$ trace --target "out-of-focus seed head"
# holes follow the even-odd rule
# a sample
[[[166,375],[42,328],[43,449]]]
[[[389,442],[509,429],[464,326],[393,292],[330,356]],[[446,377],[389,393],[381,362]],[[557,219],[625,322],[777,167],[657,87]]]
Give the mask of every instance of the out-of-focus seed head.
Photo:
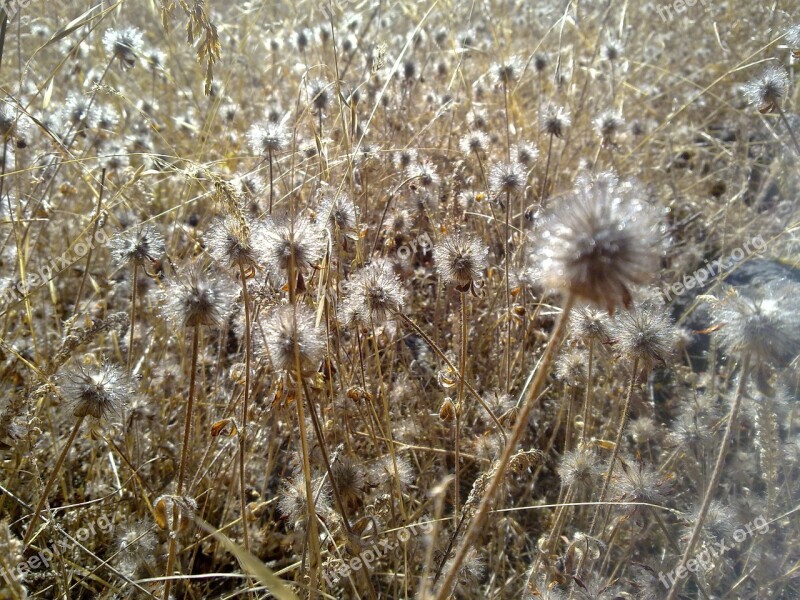
[[[120,415],[130,399],[134,394],[134,389],[127,376],[119,367],[110,363],[104,362],[98,367],[85,367],[78,363],[74,369],[65,371],[58,377],[58,386],[63,396],[73,406],[73,414],[77,417],[85,417],[89,416],[98,419],[105,418],[111,414]]]
[[[165,251],[164,240],[154,226],[147,224],[136,226],[113,237],[111,243],[111,254],[117,266],[130,265],[144,266],[147,262],[152,263],[162,257]]]
[[[605,111],[598,116],[593,122],[595,129],[605,144],[613,144],[616,136],[623,128],[625,123],[621,116],[617,113],[613,111]]]
[[[124,71],[133,68],[136,62],[137,56],[141,53],[143,45],[143,33],[137,28],[133,27],[129,27],[124,29],[115,29],[111,28],[106,31],[103,37],[103,43],[107,53],[115,59],[119,60]]]
[[[492,82],[496,85],[508,87],[519,79],[523,70],[521,62],[518,57],[511,57],[505,62],[493,64],[490,71]]]
[[[392,271],[390,266],[383,261],[376,261],[357,272],[352,278],[347,287],[347,295],[342,306],[343,314],[348,316],[350,321],[354,319],[365,324],[378,324],[388,319],[392,318],[393,314],[400,311],[404,304],[404,295],[398,278]]]
[[[778,368],[786,367],[800,352],[800,317],[797,310],[797,300],[800,295],[800,285],[784,282],[779,282],[760,289],[750,288],[740,291],[729,289],[722,299],[712,304],[712,319],[716,330],[714,334],[725,352],[738,357],[748,355],[753,362],[766,364]]]
[[[611,312],[618,306],[630,307],[632,299],[631,288],[647,284],[656,272],[662,252],[664,231],[655,212],[646,201],[637,186],[617,183],[613,178],[602,178],[580,183],[573,192],[561,198],[537,229],[537,238],[531,258],[535,261],[534,271],[548,287],[570,291],[580,297],[605,307]]]
[[[422,187],[427,188],[434,187],[439,184],[440,178],[433,164],[426,158],[421,161],[410,165],[407,169],[407,178],[412,179]]]
[[[603,45],[601,49],[601,58],[609,62],[616,62],[621,59],[624,49],[621,43],[615,39],[608,39]]]
[[[300,359],[299,364],[302,376],[307,376],[317,371],[326,349],[324,334],[321,328],[317,327],[315,315],[312,310],[303,305],[288,305],[277,308],[264,325],[266,333],[266,345],[271,360],[275,368],[296,375],[296,358]]]
[[[795,58],[800,58],[800,23],[789,27],[784,38],[787,45]]]
[[[526,175],[523,166],[517,162],[500,162],[492,165],[489,174],[489,186],[492,194],[496,196],[508,194],[513,195],[521,192],[524,188],[526,181]]]
[[[82,129],[92,129],[97,125],[98,111],[97,105],[90,102],[89,98],[79,94],[74,93],[70,93],[67,98],[59,115],[67,125],[71,127],[73,133]]]
[[[358,214],[358,209],[350,198],[344,195],[326,197],[322,202],[317,213],[324,223],[344,234],[352,233],[356,229]]]
[[[434,247],[433,254],[437,269],[445,283],[453,283],[461,292],[465,292],[480,282],[483,272],[486,267],[486,258],[488,254],[488,248],[479,238],[461,233],[457,233],[446,236]]]
[[[534,70],[538,73],[543,72],[547,67],[549,63],[549,59],[547,55],[543,53],[536,53],[533,59],[533,64]]]
[[[521,142],[512,148],[512,161],[517,162],[524,166],[525,168],[530,169],[536,161],[539,155],[539,150],[535,145],[525,142]]]
[[[331,85],[323,80],[315,80],[308,83],[308,104],[314,114],[325,114],[329,108],[332,101]]]
[[[757,108],[760,112],[767,113],[779,109],[789,90],[789,75],[782,66],[772,65],[765,69],[759,77],[743,85],[742,91],[747,102]]]
[[[564,454],[558,467],[558,473],[564,486],[576,486],[576,490],[589,490],[593,489],[597,478],[602,469],[597,454],[591,447],[581,444],[575,450],[569,451]]]
[[[569,113],[562,107],[553,105],[549,105],[544,108],[540,117],[541,130],[545,133],[560,138],[562,138],[567,129],[571,124],[571,119]]]
[[[656,364],[665,364],[673,355],[678,339],[678,332],[672,323],[664,306],[653,303],[638,304],[629,310],[619,312],[613,322],[613,335],[617,340],[619,352],[629,360],[637,360],[641,368],[648,372]]]
[[[220,264],[238,269],[242,268],[246,271],[253,271],[258,261],[258,254],[252,244],[252,225],[245,220],[231,216],[227,216],[212,224],[206,238],[209,254]]]
[[[216,276],[190,264],[183,276],[175,275],[169,281],[162,295],[162,310],[167,319],[177,327],[220,326],[226,317],[232,302],[232,295],[228,287]]]
[[[477,130],[484,131],[489,127],[489,120],[488,115],[485,110],[479,109],[472,109],[467,115],[467,121],[470,127]]]
[[[488,145],[489,139],[487,135],[483,131],[475,130],[463,136],[459,142],[459,149],[465,154],[472,155],[476,153],[480,153],[485,151]]]
[[[269,219],[259,228],[253,232],[253,243],[261,257],[261,261],[272,273],[279,273],[288,272],[293,254],[295,268],[302,271],[315,268],[324,255],[326,246],[325,234],[318,226],[302,215],[293,221]]]
[[[281,152],[287,148],[289,141],[289,136],[283,124],[269,121],[268,122],[254,125],[249,130],[247,135],[250,146],[254,153],[264,156]]]

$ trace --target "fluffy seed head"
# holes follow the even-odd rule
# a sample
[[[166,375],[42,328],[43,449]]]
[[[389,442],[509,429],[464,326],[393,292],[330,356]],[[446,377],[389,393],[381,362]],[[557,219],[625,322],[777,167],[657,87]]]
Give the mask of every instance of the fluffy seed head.
[[[350,198],[342,195],[332,197],[326,197],[322,202],[319,209],[318,214],[322,221],[332,228],[346,234],[354,231],[357,224],[358,209]]]
[[[788,93],[789,87],[789,76],[783,66],[771,65],[757,78],[747,83],[742,87],[742,91],[748,103],[757,107],[760,112],[767,113],[779,108]]]
[[[163,313],[176,327],[219,326],[226,316],[232,301],[231,294],[221,281],[219,277],[213,276],[194,266],[190,266],[185,277],[176,276],[171,279],[166,287],[162,297]]]
[[[537,147],[532,144],[524,142],[519,142],[512,150],[512,160],[519,163],[525,167],[528,168],[532,167],[539,155],[539,151]]]
[[[605,111],[598,116],[593,122],[596,131],[604,143],[613,143],[616,135],[623,128],[625,123],[619,114],[613,111]]]
[[[658,268],[663,231],[654,212],[642,197],[637,187],[631,184],[619,184],[613,177],[579,183],[573,192],[563,197],[541,224],[537,233],[538,237],[532,257],[537,263],[534,269],[547,286],[570,291],[585,299],[605,307],[611,312],[619,305],[630,306],[632,298],[630,288],[648,283]]]
[[[105,418],[110,414],[120,414],[130,398],[135,393],[133,387],[124,372],[115,365],[105,362],[99,367],[85,367],[79,363],[74,369],[66,371],[59,377],[58,386],[62,394],[73,407],[73,414],[77,417],[85,417],[90,416],[97,419]]]
[[[404,303],[404,295],[398,279],[392,272],[390,266],[382,261],[376,261],[357,272],[352,278],[348,286],[348,293],[342,306],[343,314],[347,316],[346,320],[378,324],[392,317],[393,313],[400,311]]]
[[[526,180],[525,171],[521,164],[517,162],[501,162],[492,165],[489,175],[489,185],[492,192],[495,196],[502,194],[515,194],[519,192],[524,188]]]
[[[749,289],[739,292],[730,289],[726,296],[712,307],[713,322],[716,327],[715,335],[725,352],[737,356],[749,355],[752,361],[778,367],[783,367],[790,363],[800,352],[800,320],[796,306],[797,299],[800,295],[800,286],[788,283],[776,283],[768,286],[761,290]]]
[[[251,243],[251,227],[249,223],[231,216],[227,216],[212,224],[209,232],[206,237],[208,249],[213,258],[221,264],[238,269],[242,267],[246,270],[252,270],[257,263],[258,255]]]
[[[483,131],[477,130],[466,134],[459,140],[459,149],[465,154],[471,155],[475,153],[479,153],[485,151],[488,145],[489,138]]]
[[[796,24],[789,28],[786,33],[785,40],[787,45],[792,52],[795,58],[800,58],[800,24]]]
[[[286,219],[282,222],[269,218],[254,234],[254,245],[259,253],[263,264],[273,273],[282,272],[287,272],[293,255],[295,267],[300,270],[307,270],[315,267],[322,258],[325,252],[325,237],[318,227],[302,215],[292,223]]]
[[[553,105],[549,105],[544,108],[540,117],[541,128],[544,133],[560,138],[563,137],[566,130],[571,124],[571,119],[569,113],[562,107]]]
[[[630,310],[619,312],[613,322],[613,333],[617,340],[620,353],[629,360],[638,360],[640,367],[647,371],[657,364],[665,364],[673,354],[678,340],[678,331],[673,325],[663,305],[646,303],[637,305]]]
[[[127,70],[135,66],[137,56],[141,53],[143,42],[143,33],[137,28],[133,27],[129,27],[124,29],[115,29],[111,28],[106,31],[103,37],[103,42],[106,52],[114,58],[119,60],[124,70]]]
[[[468,291],[470,287],[479,282],[486,265],[486,257],[488,253],[488,248],[481,240],[466,234],[459,233],[449,235],[434,247],[433,254],[437,269],[445,283],[454,283],[460,291]]]
[[[408,178],[413,179],[421,186],[424,188],[434,187],[440,182],[440,178],[435,168],[431,162],[424,158],[422,161],[410,165],[407,170],[407,174]]]
[[[274,154],[285,150],[288,145],[289,140],[289,136],[285,128],[281,123],[269,121],[268,122],[254,125],[249,130],[247,135],[248,141],[253,152],[260,155],[265,155]]]
[[[160,258],[165,253],[165,247],[163,239],[153,225],[143,224],[113,236],[111,243],[111,254],[117,266],[130,265],[142,266],[147,261],[152,262]]]
[[[596,452],[588,446],[581,445],[574,450],[565,453],[558,468],[558,473],[562,481],[562,485],[568,486],[575,485],[578,490],[587,490],[592,488],[598,475],[601,471],[601,467]]]
[[[507,87],[519,79],[522,71],[522,64],[518,57],[512,57],[505,62],[493,64],[490,71],[492,80],[495,85],[502,85]]]
[[[278,510],[281,515],[288,520],[293,527],[298,528],[306,521],[308,515],[306,487],[304,476],[301,472],[289,478],[281,488],[279,493]],[[331,511],[330,489],[327,483],[320,488],[319,481],[315,479],[312,484],[314,511],[319,514],[325,514]]]
[[[316,326],[315,313],[303,305],[292,306],[288,305],[276,309],[265,325],[267,350],[275,368],[291,373],[296,374],[295,339],[299,359],[301,374],[306,376],[316,371],[325,352],[326,346],[322,330]]]

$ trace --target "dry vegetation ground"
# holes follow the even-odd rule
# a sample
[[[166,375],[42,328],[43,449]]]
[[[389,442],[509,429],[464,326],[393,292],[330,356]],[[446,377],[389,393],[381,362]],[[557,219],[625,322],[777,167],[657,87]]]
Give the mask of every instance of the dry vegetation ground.
[[[798,364],[800,341],[798,246],[800,13],[794,0],[680,3],[681,11],[661,0],[223,2],[185,0],[53,1],[7,2],[0,71],[0,598],[492,598],[525,599],[798,598],[800,428]]]

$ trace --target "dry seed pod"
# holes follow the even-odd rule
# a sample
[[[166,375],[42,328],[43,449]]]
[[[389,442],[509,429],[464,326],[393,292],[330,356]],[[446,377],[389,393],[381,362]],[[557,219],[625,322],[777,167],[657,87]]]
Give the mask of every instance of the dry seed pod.
[[[439,413],[439,419],[445,422],[450,422],[454,420],[456,415],[456,410],[454,405],[451,399],[447,397],[442,404]]]
[[[189,497],[183,496],[163,495],[158,498],[154,504],[154,518],[158,526],[162,529],[171,532],[175,532],[182,533],[187,531],[194,518],[194,514],[197,507],[196,501]]]

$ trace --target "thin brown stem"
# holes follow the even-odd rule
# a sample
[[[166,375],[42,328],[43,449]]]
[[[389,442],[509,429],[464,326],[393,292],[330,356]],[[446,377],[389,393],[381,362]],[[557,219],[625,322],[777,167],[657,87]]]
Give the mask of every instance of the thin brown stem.
[[[33,513],[27,532],[23,541],[23,547],[27,547],[31,541],[40,515],[45,505],[48,496],[55,482],[70,449],[74,442],[85,417],[78,417],[78,418],[66,442],[46,483],[45,487]]]
[[[526,393],[512,432],[505,445],[503,453],[494,470],[494,474],[488,484],[478,507],[450,564],[444,580],[435,596],[435,600],[444,600],[450,593],[454,586],[465,557],[476,540],[501,481],[506,478],[506,470],[512,455],[527,428],[530,415],[539,398],[548,376],[553,358],[564,334],[570,313],[574,304],[574,295],[570,293],[567,297],[561,314],[542,357],[533,380]]]
[[[727,425],[719,449],[715,465],[689,540],[675,572],[685,569],[686,564],[692,555],[702,533],[704,522],[708,513],[715,492],[720,480],[738,415],[747,380],[750,364],[750,355],[745,355],[742,361],[741,373],[734,399],[729,412]],[[675,600],[682,586],[684,579],[676,576],[666,600]]]
[[[610,481],[612,477],[616,461],[619,455],[623,434],[628,421],[633,389],[635,384],[639,363],[638,357],[634,361],[629,384],[623,408],[612,454],[601,490],[599,500],[594,513],[590,527],[590,535],[594,533],[594,530],[600,510],[603,505]]]

